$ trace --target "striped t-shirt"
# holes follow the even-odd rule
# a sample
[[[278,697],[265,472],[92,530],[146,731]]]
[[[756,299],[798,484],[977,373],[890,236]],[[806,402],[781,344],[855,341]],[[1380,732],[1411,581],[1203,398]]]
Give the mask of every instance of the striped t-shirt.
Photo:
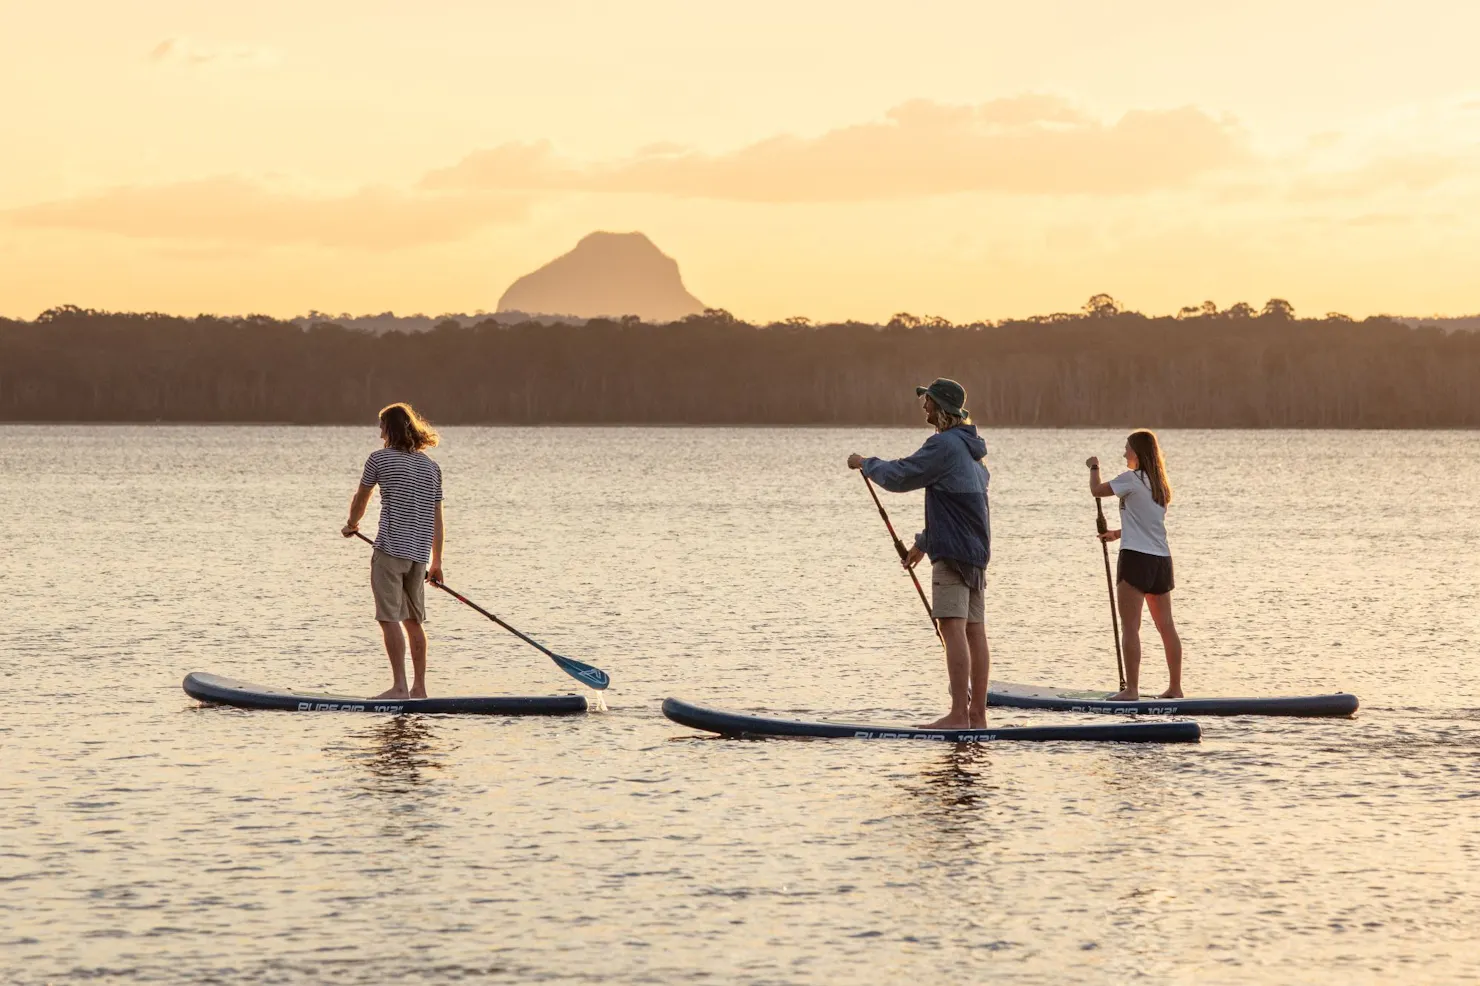
[[[407,452],[392,448],[383,448],[371,453],[365,464],[360,484],[367,487],[380,486],[381,506],[378,535],[374,543],[376,548],[387,554],[415,562],[429,563],[434,538],[436,506],[443,499],[441,470],[437,463],[422,452]]]

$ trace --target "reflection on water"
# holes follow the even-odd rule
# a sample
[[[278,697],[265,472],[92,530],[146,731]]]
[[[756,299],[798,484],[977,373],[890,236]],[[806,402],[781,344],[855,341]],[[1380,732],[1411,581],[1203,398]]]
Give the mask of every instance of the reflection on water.
[[[950,834],[974,828],[980,820],[980,811],[989,801],[994,785],[984,782],[983,775],[989,772],[991,765],[990,753],[984,744],[964,743],[946,746],[942,751],[939,762],[922,771],[919,783],[904,786],[919,797],[922,810],[937,823],[941,831]]]
[[[376,719],[370,727],[347,734],[346,739],[355,745],[331,746],[331,750],[365,771],[364,785],[375,793],[389,795],[405,794],[429,783],[445,766],[450,749],[439,742],[436,730],[430,717],[402,715]]]
[[[992,755],[986,744],[965,743],[933,748],[916,771],[905,773],[894,778],[903,796],[894,810],[901,817],[916,819],[917,823],[907,827],[910,841],[919,857],[928,864],[938,863],[950,866],[969,859],[990,843],[1002,809],[999,786],[992,777]]]
[[[329,756],[346,761],[353,769],[354,787],[365,794],[362,799],[374,807],[366,817],[378,820],[382,836],[414,846],[426,845],[429,835],[445,827],[439,806],[444,793],[436,782],[456,748],[440,737],[434,718],[417,715],[402,715],[370,720],[338,740],[325,746]]]

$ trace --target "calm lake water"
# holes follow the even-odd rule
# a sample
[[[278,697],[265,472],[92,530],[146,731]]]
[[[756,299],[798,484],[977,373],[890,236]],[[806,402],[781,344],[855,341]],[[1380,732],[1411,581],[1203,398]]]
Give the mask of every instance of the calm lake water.
[[[1164,432],[1176,500],[1170,516],[1189,695],[1357,692],[1364,706],[1355,720],[1205,719],[1201,745],[1003,744],[978,749],[890,742],[711,740],[664,720],[657,706],[667,694],[741,710],[912,724],[945,711],[945,676],[935,641],[847,453],[905,454],[924,430],[447,429],[437,456],[446,471],[447,582],[550,646],[610,671],[609,712],[542,720],[253,713],[198,707],[178,687],[192,669],[274,684],[370,694],[389,684],[367,587],[368,548],[337,534],[375,428],[8,427],[0,455],[0,516],[6,519],[0,651],[9,700],[0,740],[0,982],[616,982],[1401,983],[1480,981],[1480,468],[1476,433]],[[1082,459],[1115,460],[1122,431],[988,431],[995,540],[987,603],[995,674],[1003,680],[1111,688],[1115,675],[1103,572]],[[429,596],[434,693],[550,695],[575,686],[544,657],[445,596]],[[920,523],[919,495],[886,500],[901,530]],[[1068,715],[994,710],[995,723],[1064,721]],[[1166,671],[1152,634],[1145,685],[1159,690]]]

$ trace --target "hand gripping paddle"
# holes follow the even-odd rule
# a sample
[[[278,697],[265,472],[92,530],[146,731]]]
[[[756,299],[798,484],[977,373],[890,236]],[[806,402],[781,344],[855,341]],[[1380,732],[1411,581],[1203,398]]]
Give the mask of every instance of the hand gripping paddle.
[[[610,685],[610,678],[604,671],[585,663],[557,654],[441,582],[428,580],[431,584],[444,591],[551,658],[562,670],[587,686],[597,690],[604,690]],[[373,546],[373,541],[357,530],[354,535]]]

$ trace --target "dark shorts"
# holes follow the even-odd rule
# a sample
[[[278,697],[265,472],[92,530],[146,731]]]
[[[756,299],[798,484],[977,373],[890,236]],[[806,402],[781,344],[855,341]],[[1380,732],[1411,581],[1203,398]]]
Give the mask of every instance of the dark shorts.
[[[1169,593],[1174,587],[1173,562],[1171,557],[1148,554],[1131,550],[1122,549],[1119,553],[1117,567],[1117,582],[1125,582],[1148,596]]]

